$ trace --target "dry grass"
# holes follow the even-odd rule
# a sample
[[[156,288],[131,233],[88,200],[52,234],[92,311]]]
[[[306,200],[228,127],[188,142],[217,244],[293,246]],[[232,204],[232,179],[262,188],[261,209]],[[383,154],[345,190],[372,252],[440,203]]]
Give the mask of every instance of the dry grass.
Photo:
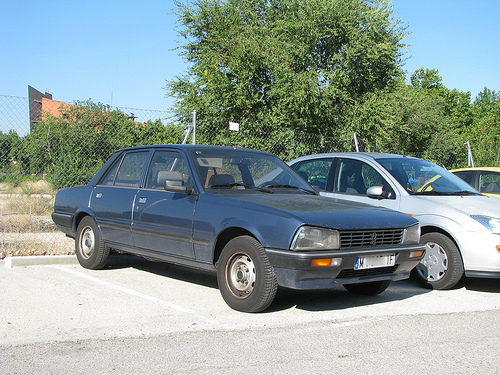
[[[17,186],[10,185],[5,183],[0,183],[0,259],[9,256],[40,255],[59,255],[74,254],[73,241],[65,237],[55,226],[50,217],[53,209],[55,193],[43,179],[35,182],[25,182]]]
[[[74,242],[72,239],[68,238],[61,232],[54,232],[50,234],[33,233],[15,234],[17,235],[8,234],[4,234],[0,236],[2,238],[0,242],[0,260],[8,256],[22,256],[45,255],[70,255],[74,254]]]

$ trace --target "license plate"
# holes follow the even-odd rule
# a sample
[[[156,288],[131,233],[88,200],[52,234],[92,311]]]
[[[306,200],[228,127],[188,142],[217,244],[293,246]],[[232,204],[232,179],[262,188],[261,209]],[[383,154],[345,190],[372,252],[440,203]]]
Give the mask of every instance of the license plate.
[[[395,254],[388,254],[390,255],[377,256],[357,257],[356,262],[354,268],[355,270],[362,269],[376,268],[380,267],[393,266],[395,265],[395,258],[396,258]]]

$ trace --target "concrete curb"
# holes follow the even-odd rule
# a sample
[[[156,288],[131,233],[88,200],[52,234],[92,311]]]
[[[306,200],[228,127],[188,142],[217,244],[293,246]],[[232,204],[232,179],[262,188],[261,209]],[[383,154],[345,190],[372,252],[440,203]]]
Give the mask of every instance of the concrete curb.
[[[17,267],[38,266],[55,265],[59,265],[78,264],[78,259],[77,261],[76,255],[62,255],[60,256],[30,256],[8,257],[4,258],[3,262],[5,267],[10,268]]]

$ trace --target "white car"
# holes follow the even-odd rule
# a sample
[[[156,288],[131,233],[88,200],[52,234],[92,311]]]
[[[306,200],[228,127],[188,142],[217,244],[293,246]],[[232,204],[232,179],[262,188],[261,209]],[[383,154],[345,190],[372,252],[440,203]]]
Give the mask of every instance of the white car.
[[[486,196],[473,189],[470,185],[446,170],[430,162],[421,159],[399,155],[370,153],[329,153],[301,157],[288,163],[296,172],[312,185],[320,189],[321,195],[386,207],[406,213],[419,220],[421,225],[421,243],[427,243],[425,256],[413,271],[413,275],[422,285],[436,289],[448,289],[454,287],[464,275],[470,277],[500,278],[500,199]]]

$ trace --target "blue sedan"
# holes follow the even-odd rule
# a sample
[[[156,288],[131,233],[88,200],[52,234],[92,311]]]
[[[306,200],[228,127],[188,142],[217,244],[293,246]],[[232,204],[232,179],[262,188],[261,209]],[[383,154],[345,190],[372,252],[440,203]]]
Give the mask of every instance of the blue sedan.
[[[326,289],[342,283],[349,292],[368,295],[380,294],[394,280],[405,279],[422,258],[425,248],[419,244],[420,228],[417,220],[403,213],[356,203],[322,197],[307,183],[278,158],[268,153],[234,148],[192,145],[158,145],[121,149],[111,157],[87,185],[62,189],[57,193],[52,217],[59,229],[74,239],[77,258],[83,267],[91,269],[104,268],[111,250],[216,272],[220,291],[227,304],[236,311],[253,312],[265,310],[272,302],[279,286],[295,289]]]

